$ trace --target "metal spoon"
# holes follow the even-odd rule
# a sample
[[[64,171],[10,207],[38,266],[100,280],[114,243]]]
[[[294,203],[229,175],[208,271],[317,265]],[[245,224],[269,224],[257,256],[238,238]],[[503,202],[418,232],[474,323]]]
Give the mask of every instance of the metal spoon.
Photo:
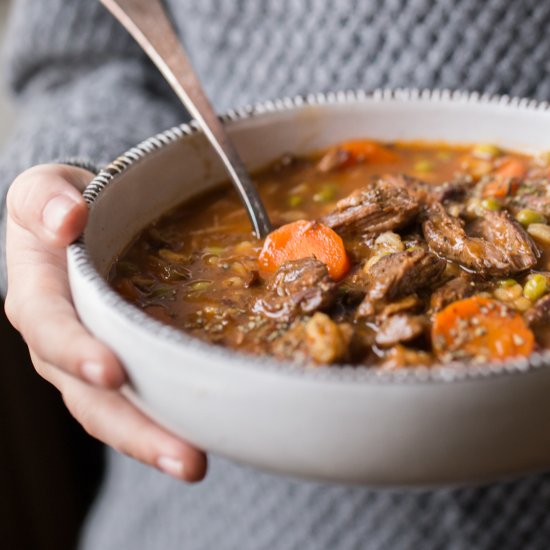
[[[183,48],[160,0],[100,0],[103,5],[113,14],[144,50],[166,79],[189,112],[199,125],[222,160],[245,206],[256,236],[263,238],[271,231],[271,224],[263,204],[251,179],[223,126],[215,113]]]

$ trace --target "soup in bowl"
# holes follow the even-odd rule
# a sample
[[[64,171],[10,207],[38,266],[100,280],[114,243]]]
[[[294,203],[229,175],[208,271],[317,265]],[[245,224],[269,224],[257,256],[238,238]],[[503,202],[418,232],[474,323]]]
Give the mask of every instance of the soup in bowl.
[[[69,270],[75,305],[85,325],[118,353],[131,378],[126,394],[157,421],[198,446],[272,471],[332,481],[393,485],[419,485],[474,482],[543,469],[550,465],[550,445],[547,441],[549,374],[545,350],[548,297],[547,152],[550,148],[550,115],[545,105],[477,95],[405,92],[351,93],[269,103],[231,115],[225,121],[256,182],[276,228],[264,242],[253,238],[243,209],[224,182],[224,174],[202,134],[187,126],[172,129],[132,149],[99,174],[85,192],[92,211],[82,240],[69,249]]]
[[[247,353],[307,364],[353,364],[390,369],[462,361],[473,364],[528,356],[547,342],[550,316],[550,225],[550,154],[531,156],[504,150],[490,143],[467,147],[428,143],[382,143],[358,138],[337,144],[324,152],[303,158],[287,154],[254,177],[276,228],[264,241],[252,238],[245,212],[231,188],[225,187],[190,200],[145,229],[114,264],[109,281],[120,294],[153,317],[208,342]]]

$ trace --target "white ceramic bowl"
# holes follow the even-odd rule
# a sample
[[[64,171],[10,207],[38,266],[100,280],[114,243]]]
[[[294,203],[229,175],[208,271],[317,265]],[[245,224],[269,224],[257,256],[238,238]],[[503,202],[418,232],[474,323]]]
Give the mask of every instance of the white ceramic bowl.
[[[335,482],[409,486],[472,483],[550,468],[550,361],[547,354],[508,364],[411,369],[390,373],[364,368],[303,368],[260,357],[254,358],[206,344],[153,320],[118,296],[104,281],[113,260],[137,232],[181,201],[226,179],[203,135],[191,126],[179,126],[150,139],[120,157],[98,175],[84,193],[92,211],[82,240],[70,247],[68,254],[70,280],[75,304],[81,318],[89,330],[115,350],[128,371],[131,382],[128,395],[155,420],[200,447],[274,472]],[[393,91],[370,94],[352,92],[281,100],[230,113],[225,119],[230,134],[250,169],[258,168],[286,152],[306,153],[348,138],[367,137],[384,140],[442,140],[453,143],[490,142],[521,151],[550,150],[550,107],[531,101],[444,92]]]

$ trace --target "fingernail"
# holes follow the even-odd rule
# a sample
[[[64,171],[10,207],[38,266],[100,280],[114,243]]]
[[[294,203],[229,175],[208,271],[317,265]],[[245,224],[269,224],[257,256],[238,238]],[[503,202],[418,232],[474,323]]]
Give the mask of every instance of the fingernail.
[[[158,468],[167,474],[179,479],[183,479],[184,470],[184,466],[183,462],[179,459],[167,456],[160,456],[157,461]]]
[[[43,211],[43,222],[47,229],[53,233],[56,233],[61,227],[68,214],[78,203],[72,198],[66,195],[58,195],[50,200],[46,205]]]
[[[83,376],[91,383],[95,385],[104,385],[104,366],[98,363],[92,361],[88,361],[83,364],[81,368]]]

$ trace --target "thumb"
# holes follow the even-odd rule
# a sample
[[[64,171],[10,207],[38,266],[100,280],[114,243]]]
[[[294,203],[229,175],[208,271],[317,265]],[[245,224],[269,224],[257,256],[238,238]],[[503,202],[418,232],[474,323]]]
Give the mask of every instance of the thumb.
[[[49,246],[63,247],[69,244],[77,238],[83,230],[86,223],[88,211],[80,192],[91,179],[93,174],[84,169],[61,165],[40,165],[27,170],[17,177],[10,188],[7,198],[7,205],[8,215],[11,221],[34,234],[40,241]]]

